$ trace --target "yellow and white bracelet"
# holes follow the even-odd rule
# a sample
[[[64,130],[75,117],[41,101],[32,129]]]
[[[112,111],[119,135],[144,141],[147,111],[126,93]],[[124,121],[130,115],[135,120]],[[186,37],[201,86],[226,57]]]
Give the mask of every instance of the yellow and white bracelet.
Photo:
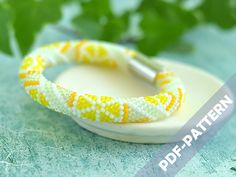
[[[54,43],[50,45],[45,46],[34,51],[24,58],[19,70],[19,78],[27,93],[36,101],[42,105],[58,112],[74,117],[78,117],[95,121],[119,123],[141,122],[151,122],[168,117],[179,109],[183,102],[185,93],[182,81],[172,72],[168,71],[164,71],[157,65],[151,63],[144,55],[129,49],[112,44],[103,42],[81,40],[79,41],[74,41]],[[159,93],[153,96],[123,98],[107,96],[98,96],[90,94],[81,94],[58,85],[47,80],[43,75],[43,69],[65,62],[68,62],[103,65],[113,67],[118,67],[125,70],[130,69],[138,73],[151,82],[157,87]]]

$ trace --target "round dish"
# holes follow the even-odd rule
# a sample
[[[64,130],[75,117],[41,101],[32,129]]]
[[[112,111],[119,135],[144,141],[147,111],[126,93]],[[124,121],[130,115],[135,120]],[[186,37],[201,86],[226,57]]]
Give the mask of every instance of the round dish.
[[[191,117],[223,84],[220,80],[205,71],[189,65],[163,59],[158,59],[153,61],[155,65],[156,60],[157,61],[167,67],[167,69],[174,71],[178,75],[179,75],[185,84],[188,94],[185,103],[179,111],[169,118],[154,122],[146,123],[138,123],[116,124],[101,122],[96,122],[74,117],[74,120],[82,127],[90,131],[105,137],[128,142],[143,143],[164,143],[168,142],[170,136],[175,134]],[[155,90],[149,87],[149,85],[136,78],[135,76],[129,73],[119,73],[119,71],[113,70],[105,70],[94,68],[90,66],[78,66],[65,71],[59,75],[55,82],[65,87],[84,93],[89,88],[91,93],[99,95],[106,93],[112,96],[116,95],[123,96],[137,96],[150,93],[151,95]],[[100,87],[93,87],[94,83],[95,85],[102,80],[104,85]],[[122,79],[122,84],[116,84]],[[80,86],[82,82],[83,87]],[[90,67],[89,71],[87,67]]]

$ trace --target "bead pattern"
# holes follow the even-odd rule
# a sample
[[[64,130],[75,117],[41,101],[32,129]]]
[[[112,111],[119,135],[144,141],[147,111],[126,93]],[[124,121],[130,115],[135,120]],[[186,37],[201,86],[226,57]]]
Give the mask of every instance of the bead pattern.
[[[185,96],[185,92],[182,81],[172,72],[166,71],[161,72],[156,75],[156,86],[159,87],[160,93],[156,95],[136,98],[119,98],[107,96],[98,96],[90,94],[84,94],[82,95],[74,91],[66,89],[47,80],[43,75],[43,69],[65,62],[70,62],[90,64],[97,64],[112,67],[119,67],[127,68],[127,62],[131,57],[139,55],[137,52],[111,44],[102,42],[81,40],[82,41],[74,41],[54,43],[43,47],[31,53],[25,57],[19,69],[19,78],[26,91],[32,98],[32,99],[49,108],[76,118],[82,118],[95,121],[118,123],[126,123],[135,122],[139,123],[156,121],[156,120],[170,116],[180,108]]]

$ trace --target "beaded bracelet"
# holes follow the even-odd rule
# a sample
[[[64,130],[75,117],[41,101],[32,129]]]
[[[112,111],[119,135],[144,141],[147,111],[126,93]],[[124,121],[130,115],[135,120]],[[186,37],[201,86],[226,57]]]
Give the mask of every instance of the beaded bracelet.
[[[184,99],[185,92],[182,82],[173,72],[165,71],[158,65],[153,63],[143,55],[135,51],[116,45],[104,42],[80,40],[81,41],[74,41],[54,43],[38,49],[34,51],[24,58],[19,70],[19,78],[26,91],[33,99],[42,105],[58,112],[74,117],[82,118],[97,121],[104,122],[123,123],[138,122],[142,123],[155,121],[169,116],[178,110]],[[138,73],[151,82],[159,89],[159,93],[153,96],[123,98],[107,96],[98,96],[91,94],[80,94],[74,91],[65,88],[46,79],[43,75],[43,69],[65,62],[69,62],[85,64],[94,64],[112,67],[119,67],[119,69],[128,70],[132,70]]]

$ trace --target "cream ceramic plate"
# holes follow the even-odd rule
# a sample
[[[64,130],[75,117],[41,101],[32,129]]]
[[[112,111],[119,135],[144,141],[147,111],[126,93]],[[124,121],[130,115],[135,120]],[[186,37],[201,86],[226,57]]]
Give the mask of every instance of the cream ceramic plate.
[[[95,122],[79,118],[75,118],[78,124],[84,128],[99,135],[110,138],[123,141],[139,143],[162,143],[169,142],[168,139],[171,135],[174,135],[177,130],[181,128],[202,105],[224,84],[218,79],[204,71],[192,66],[177,62],[166,60],[162,60],[158,59],[158,62],[162,64],[167,68],[177,73],[183,80],[185,84],[187,93],[185,103],[181,110],[168,119],[151,123],[140,123],[118,124],[105,123]],[[156,93],[156,89],[135,76],[131,72],[124,73],[119,70],[101,67],[85,65],[81,65],[69,69],[60,74],[56,80],[56,83],[82,94],[87,93],[99,95],[118,96],[128,97],[135,96],[141,96],[152,95]]]

